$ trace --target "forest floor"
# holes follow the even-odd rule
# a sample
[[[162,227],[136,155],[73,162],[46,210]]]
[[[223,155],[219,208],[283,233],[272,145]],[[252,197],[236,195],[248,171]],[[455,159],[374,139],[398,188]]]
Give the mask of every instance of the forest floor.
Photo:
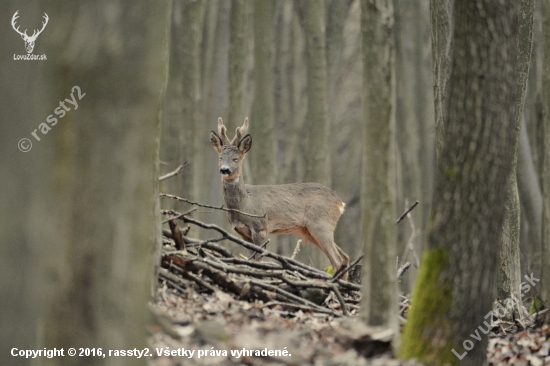
[[[395,359],[391,344],[392,330],[367,326],[357,318],[360,286],[341,281],[331,281],[329,276],[285,257],[281,257],[262,249],[262,255],[273,260],[258,263],[243,257],[235,257],[216,242],[228,240],[236,243],[240,240],[219,228],[181,216],[182,220],[222,234],[219,238],[202,241],[186,237],[186,231],[171,223],[172,231],[164,230],[163,260],[156,303],[151,305],[154,320],[149,341],[153,354],[150,364],[154,366],[199,365],[388,365],[420,365],[416,362]],[[488,359],[491,365],[550,365],[550,328],[533,317],[523,321],[526,328],[513,324],[493,320],[489,336]],[[408,299],[402,297],[400,313],[403,322],[409,305]],[[347,309],[347,317],[342,312],[342,304]],[[188,250],[181,250],[184,242]],[[175,212],[163,212],[174,216]],[[309,286],[316,286],[313,292]]]

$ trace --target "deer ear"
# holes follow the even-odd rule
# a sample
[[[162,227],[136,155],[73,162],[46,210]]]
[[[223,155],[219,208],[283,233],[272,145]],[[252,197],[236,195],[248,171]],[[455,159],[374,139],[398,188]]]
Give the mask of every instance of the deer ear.
[[[214,149],[219,153],[221,153],[223,144],[221,138],[213,131],[212,130],[210,134],[211,138],[211,143]]]
[[[246,136],[241,139],[238,145],[238,147],[239,151],[243,154],[245,154],[250,150],[252,143],[252,139],[249,133]]]

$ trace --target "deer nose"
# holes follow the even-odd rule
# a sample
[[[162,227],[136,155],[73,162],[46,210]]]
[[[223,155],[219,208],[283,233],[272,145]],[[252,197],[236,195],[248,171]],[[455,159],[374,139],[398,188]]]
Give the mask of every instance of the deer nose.
[[[231,172],[228,168],[224,167],[223,167],[220,169],[220,173],[224,175],[230,175],[231,173]]]

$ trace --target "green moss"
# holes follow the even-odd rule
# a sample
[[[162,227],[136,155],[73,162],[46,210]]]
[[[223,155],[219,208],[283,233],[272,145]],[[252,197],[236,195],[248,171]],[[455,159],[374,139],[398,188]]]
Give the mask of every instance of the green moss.
[[[455,345],[451,322],[448,317],[452,302],[452,288],[449,281],[441,282],[441,273],[448,264],[447,251],[442,249],[437,249],[424,252],[422,263],[417,280],[411,303],[411,309],[408,315],[408,322],[405,326],[403,334],[401,346],[398,353],[399,357],[404,359],[415,358],[429,365],[458,365],[459,361],[452,352],[452,348],[459,349]]]
[[[332,276],[334,275],[334,270],[332,266],[331,264],[331,266],[324,268],[323,271]]]
[[[452,178],[456,177],[457,173],[457,171],[455,167],[454,166],[450,166],[446,168],[445,173],[448,177]]]

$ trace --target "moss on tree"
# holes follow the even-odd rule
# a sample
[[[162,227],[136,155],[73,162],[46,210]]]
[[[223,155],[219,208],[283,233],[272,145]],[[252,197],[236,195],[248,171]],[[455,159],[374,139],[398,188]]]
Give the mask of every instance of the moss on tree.
[[[443,249],[428,250],[424,254],[412,301],[412,306],[408,316],[408,322],[404,330],[401,349],[399,351],[399,358],[416,358],[423,362],[430,364],[442,364],[459,365],[459,360],[451,353],[454,346],[454,333],[448,315],[452,302],[452,289],[450,281],[442,279],[441,274],[448,262],[448,252]]]

